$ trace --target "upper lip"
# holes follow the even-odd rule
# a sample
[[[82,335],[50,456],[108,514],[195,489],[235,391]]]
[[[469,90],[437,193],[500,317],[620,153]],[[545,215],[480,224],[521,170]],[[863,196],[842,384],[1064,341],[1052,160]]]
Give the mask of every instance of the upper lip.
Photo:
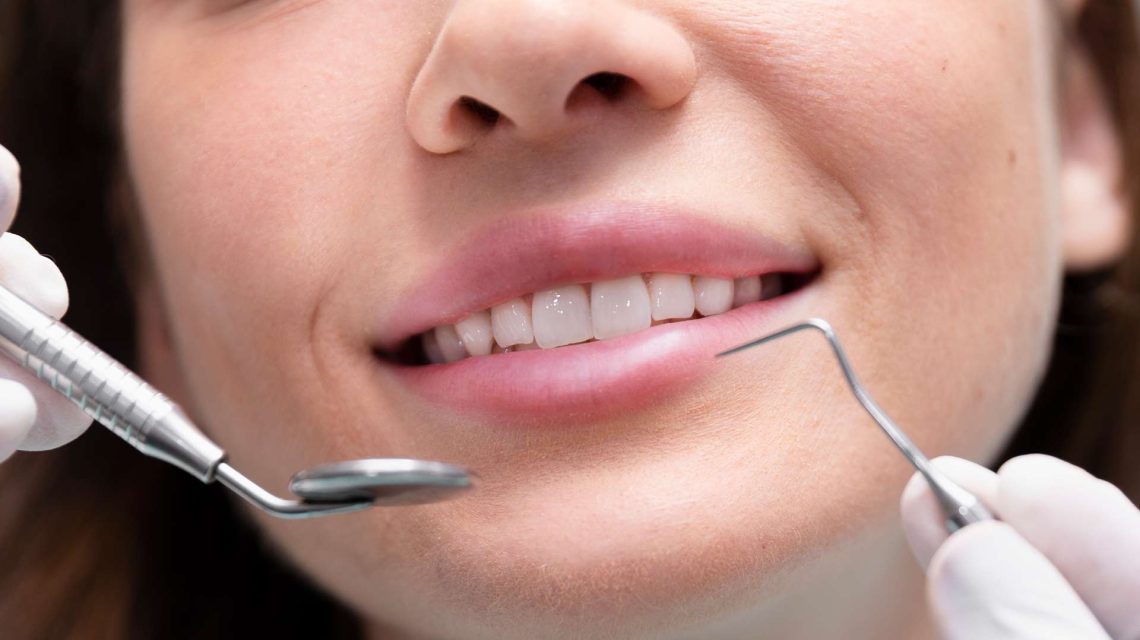
[[[435,327],[457,322],[469,314],[522,295],[567,282],[591,282],[640,273],[669,272],[721,277],[734,277],[770,273],[810,273],[819,266],[810,252],[748,229],[722,224],[690,211],[639,203],[606,203],[510,216],[484,226],[457,246],[443,265],[409,288],[396,315],[381,327],[377,345],[381,351],[390,351],[408,339]]]

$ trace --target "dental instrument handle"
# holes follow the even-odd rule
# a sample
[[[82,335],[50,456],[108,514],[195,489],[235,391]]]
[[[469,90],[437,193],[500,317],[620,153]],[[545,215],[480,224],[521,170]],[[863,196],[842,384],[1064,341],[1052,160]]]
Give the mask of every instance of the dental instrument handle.
[[[948,532],[952,533],[971,524],[998,519],[996,515],[990,511],[980,499],[951,480],[930,464],[926,472],[920,471],[926,478],[929,486],[939,502],[946,517],[945,524]]]
[[[205,482],[213,482],[216,469],[225,459],[226,453],[195,427],[176,404],[111,357],[81,337],[62,323],[44,313],[4,286],[0,284],[0,350],[75,403],[86,413],[144,454],[177,466]]]

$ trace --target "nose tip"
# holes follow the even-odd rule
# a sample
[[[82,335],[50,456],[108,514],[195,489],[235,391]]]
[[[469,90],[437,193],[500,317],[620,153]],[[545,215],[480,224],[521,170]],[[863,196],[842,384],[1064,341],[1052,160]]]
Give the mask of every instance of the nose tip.
[[[442,154],[466,149],[483,137],[499,131],[529,142],[557,139],[593,122],[607,110],[639,108],[663,111],[679,103],[691,92],[696,76],[696,64],[691,45],[675,27],[663,19],[618,2],[595,0],[475,0],[459,2],[452,10],[414,82],[408,98],[407,127],[415,142],[430,152]]]

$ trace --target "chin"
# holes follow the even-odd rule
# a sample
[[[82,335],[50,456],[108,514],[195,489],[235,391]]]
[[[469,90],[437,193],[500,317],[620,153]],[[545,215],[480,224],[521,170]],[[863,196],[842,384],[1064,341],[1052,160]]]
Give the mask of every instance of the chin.
[[[386,620],[399,637],[523,638],[619,638],[719,637],[711,631],[736,618],[760,625],[777,598],[816,565],[870,532],[891,526],[895,494],[882,488],[903,483],[908,475],[902,465],[879,465],[891,472],[868,474],[859,480],[805,463],[799,446],[762,453],[752,443],[735,452],[708,450],[640,456],[640,462],[611,469],[582,470],[501,482],[493,478],[468,498],[404,513],[400,521],[412,548],[400,556],[387,555],[387,545],[368,566],[358,566],[360,587],[341,592],[366,619]],[[394,574],[415,584],[416,601],[435,603],[430,610],[394,607],[391,597]],[[359,548],[363,539],[392,539],[392,520],[373,520],[373,536],[348,533],[343,546]],[[332,583],[344,589],[344,575],[333,575]]]

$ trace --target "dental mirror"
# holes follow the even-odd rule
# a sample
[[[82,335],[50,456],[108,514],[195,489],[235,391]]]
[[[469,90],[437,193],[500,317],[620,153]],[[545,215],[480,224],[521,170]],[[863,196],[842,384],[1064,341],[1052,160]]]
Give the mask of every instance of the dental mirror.
[[[289,485],[290,491],[305,500],[316,502],[356,500],[369,500],[375,505],[405,505],[430,503],[445,499],[472,486],[472,475],[460,466],[440,462],[400,458],[354,460],[318,466],[295,474]]]

